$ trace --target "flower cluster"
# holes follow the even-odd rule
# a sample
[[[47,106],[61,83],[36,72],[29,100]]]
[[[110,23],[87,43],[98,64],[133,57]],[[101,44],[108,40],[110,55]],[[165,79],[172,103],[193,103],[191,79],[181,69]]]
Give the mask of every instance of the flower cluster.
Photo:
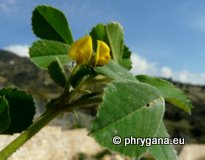
[[[77,64],[84,65],[90,65],[95,66],[104,65],[108,63],[111,58],[110,53],[110,49],[108,45],[104,42],[99,40],[97,40],[97,47],[96,52],[94,52],[93,47],[92,39],[91,36],[85,36],[76,41],[70,46],[69,51],[69,55],[71,58],[71,59],[75,60]]]

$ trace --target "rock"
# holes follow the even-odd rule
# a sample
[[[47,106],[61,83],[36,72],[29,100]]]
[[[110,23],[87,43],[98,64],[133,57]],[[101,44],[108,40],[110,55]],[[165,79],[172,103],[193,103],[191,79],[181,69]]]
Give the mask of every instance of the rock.
[[[86,160],[96,160],[97,155],[101,154],[102,156],[101,160],[124,160],[122,159],[130,160],[130,158],[125,158],[113,153],[107,152],[102,148],[98,145],[92,137],[88,136],[88,131],[85,129],[63,130],[62,131],[61,127],[48,126],[44,128],[25,144],[12,155],[8,160],[73,160],[77,160],[81,159]],[[199,145],[185,145],[182,150],[179,157],[180,160],[205,160],[205,145]],[[8,144],[20,134],[16,134],[11,136],[9,135],[0,135],[0,150],[4,148]],[[106,154],[102,154],[103,152]]]
[[[205,145],[193,144],[189,144],[191,145],[185,145],[182,150],[179,157],[180,160],[205,160]]]
[[[8,160],[71,160],[79,153],[86,153],[86,155],[90,155],[95,154],[100,151],[102,150],[99,145],[95,142],[93,138],[92,138],[87,135],[88,133],[86,129],[78,129],[66,131],[62,131],[60,127],[51,127],[50,126],[43,128],[41,131],[25,144],[11,156]],[[14,138],[18,136],[18,134],[16,134],[12,136],[5,135],[1,135],[0,138],[1,143],[0,144],[0,149],[1,149],[14,139]]]

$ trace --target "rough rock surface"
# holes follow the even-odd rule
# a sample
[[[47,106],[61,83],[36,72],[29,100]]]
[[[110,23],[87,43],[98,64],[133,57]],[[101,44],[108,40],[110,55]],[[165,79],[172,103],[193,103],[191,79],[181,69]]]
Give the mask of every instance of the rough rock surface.
[[[182,150],[179,158],[181,159],[179,160],[205,160],[205,147],[204,143],[203,145],[196,144],[192,144],[190,145],[185,145]]]
[[[99,145],[95,142],[93,138],[87,136],[88,131],[87,133],[86,129],[78,129],[66,131],[62,131],[60,127],[50,127],[48,126],[43,129],[16,152],[8,159],[11,160],[72,160],[79,153],[94,154],[100,151],[101,149]],[[16,137],[19,136],[16,134],[12,136],[2,135],[0,137],[0,150]]]
[[[52,126],[48,126],[44,128],[31,139],[22,147],[13,154],[8,160],[74,160],[82,159],[87,160],[94,160],[93,155],[95,155],[103,150],[95,141],[93,138],[88,136],[88,131],[85,129],[63,130],[59,127]],[[182,150],[180,156],[180,160],[205,160],[205,145],[185,145]],[[0,150],[15,138],[19,135],[17,134],[12,136],[4,135],[0,135]],[[115,154],[103,156],[102,160],[121,160],[125,159],[127,160],[130,158],[123,158]],[[84,158],[80,158],[79,155],[85,155]],[[1,156],[0,159],[1,160]]]

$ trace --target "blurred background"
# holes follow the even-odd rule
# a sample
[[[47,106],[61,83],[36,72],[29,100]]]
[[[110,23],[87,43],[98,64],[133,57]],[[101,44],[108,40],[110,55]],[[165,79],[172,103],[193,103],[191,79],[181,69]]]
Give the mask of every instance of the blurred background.
[[[23,89],[33,94],[38,105],[37,116],[44,111],[43,107],[48,98],[57,96],[62,90],[54,84],[49,77],[46,71],[40,70],[28,60],[28,47],[37,39],[32,32],[31,21],[32,11],[36,5],[44,4],[51,5],[63,11],[68,19],[74,38],[77,39],[89,33],[93,26],[99,23],[106,23],[110,21],[118,21],[123,26],[125,35],[124,36],[125,42],[132,52],[132,59],[133,65],[132,72],[135,74],[148,74],[165,78],[173,83],[187,94],[190,98],[194,106],[191,116],[171,105],[167,104],[165,116],[165,122],[171,137],[184,137],[187,144],[201,144],[205,143],[205,65],[204,61],[205,57],[205,1],[201,0],[196,1],[192,0],[158,0],[154,1],[130,0],[125,1],[119,0],[105,0],[101,1],[81,0],[76,1],[74,0],[39,0],[31,1],[23,0],[19,1],[15,0],[0,0],[0,77],[0,88],[7,86],[16,87]],[[60,124],[64,130],[72,128],[90,127],[90,121],[93,119],[95,112],[91,111],[80,111],[78,121],[76,121],[74,116],[65,115],[52,122],[51,125],[55,125]]]

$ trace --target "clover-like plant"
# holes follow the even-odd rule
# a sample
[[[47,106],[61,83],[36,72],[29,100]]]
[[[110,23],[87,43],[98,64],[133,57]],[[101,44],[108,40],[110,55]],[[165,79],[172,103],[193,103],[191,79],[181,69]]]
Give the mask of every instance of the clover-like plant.
[[[46,111],[39,117],[33,121],[35,106],[32,96],[26,92],[11,88],[5,88],[0,91],[0,132],[3,134],[10,134],[22,132],[20,135],[0,152],[0,160],[6,159],[21,146],[33,136],[50,121],[60,114],[67,112],[72,112],[80,108],[96,107],[98,111],[89,134],[101,145],[113,151],[127,156],[139,158],[149,153],[155,160],[176,160],[177,156],[172,146],[168,143],[164,145],[152,142],[153,145],[147,145],[141,140],[141,144],[136,142],[136,138],[157,140],[157,138],[169,138],[169,136],[163,122],[163,117],[165,109],[165,100],[174,105],[189,113],[191,112],[192,105],[183,92],[167,81],[162,79],[145,75],[134,75],[129,71],[132,65],[130,60],[131,52],[124,43],[123,29],[119,23],[113,22],[106,24],[99,24],[92,28],[91,32],[78,40],[74,41],[67,21],[63,13],[57,9],[49,6],[37,6],[33,12],[32,19],[32,23],[33,31],[40,39],[34,42],[29,50],[30,58],[32,62],[42,69],[47,70],[54,82],[63,88],[63,92],[57,97],[50,100],[46,105]]]

